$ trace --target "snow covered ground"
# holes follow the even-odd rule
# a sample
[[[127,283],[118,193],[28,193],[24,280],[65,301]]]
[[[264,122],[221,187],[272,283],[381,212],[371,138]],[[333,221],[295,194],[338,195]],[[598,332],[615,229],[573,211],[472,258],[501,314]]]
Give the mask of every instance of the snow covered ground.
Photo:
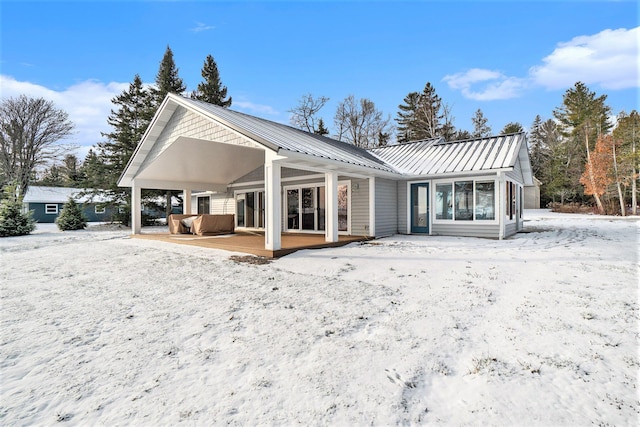
[[[128,238],[128,230],[93,227],[84,231],[58,233],[54,226],[43,225],[31,236],[0,239],[0,425],[143,425],[384,425],[407,424],[454,425],[638,425],[640,418],[639,381],[638,240],[638,220],[529,211],[525,215],[529,232],[501,241],[470,238],[398,236],[340,248],[302,251],[265,265],[233,262],[228,252]]]

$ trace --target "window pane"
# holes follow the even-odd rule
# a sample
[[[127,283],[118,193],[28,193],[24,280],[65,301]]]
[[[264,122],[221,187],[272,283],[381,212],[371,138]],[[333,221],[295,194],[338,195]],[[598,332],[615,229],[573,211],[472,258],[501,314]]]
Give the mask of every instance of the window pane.
[[[452,184],[448,183],[446,184],[437,184],[436,186],[435,201],[436,219],[452,219]]]
[[[476,182],[476,194],[475,217],[476,220],[495,220],[495,182]]]
[[[238,196],[236,204],[236,208],[237,224],[238,227],[244,227],[245,225],[245,198],[244,194],[242,194]]]
[[[455,220],[473,220],[473,181],[460,181],[455,183]]]
[[[346,185],[338,185],[338,231],[348,231],[348,190]]]
[[[253,192],[246,193],[245,208],[246,209],[245,214],[245,227],[255,227],[255,193]]]
[[[298,188],[293,190],[287,190],[287,229],[299,229],[299,192]]]

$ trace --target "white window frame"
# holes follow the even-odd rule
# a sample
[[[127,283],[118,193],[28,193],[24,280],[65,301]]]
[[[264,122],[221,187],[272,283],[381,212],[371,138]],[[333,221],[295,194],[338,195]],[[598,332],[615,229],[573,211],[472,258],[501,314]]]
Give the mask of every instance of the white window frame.
[[[459,224],[490,225],[499,224],[500,220],[499,204],[500,194],[499,179],[495,176],[480,176],[476,177],[459,177],[447,179],[440,179],[431,181],[431,189],[430,201],[432,204],[430,207],[432,224]],[[451,185],[453,193],[452,194],[454,204],[455,202],[455,182],[471,181],[473,189],[473,220],[455,220],[455,209],[452,209],[452,219],[437,219],[435,210],[437,186],[439,184],[447,184]],[[494,220],[476,219],[476,182],[484,183],[489,182],[494,182]],[[408,200],[408,206],[410,210],[410,200]]]
[[[95,205],[94,210],[95,214],[105,214],[106,212],[106,207],[103,206],[101,207],[97,205]]]
[[[52,215],[57,215],[59,212],[59,208],[58,204],[45,204],[45,214]]]
[[[508,193],[508,187],[512,184],[514,185],[515,195],[515,203],[512,203],[511,199],[508,201],[509,205],[505,204],[505,214],[504,216],[505,224],[512,224],[518,222],[518,217],[517,212],[519,209],[518,202],[518,195],[520,192],[520,184],[506,176],[505,183],[505,195],[503,196],[506,204],[506,197]],[[511,216],[508,214],[508,209],[517,209]]]
[[[266,227],[266,202],[267,196],[264,186],[262,187],[258,187],[250,188],[239,190],[234,190],[233,197],[233,207],[235,220],[235,224],[236,228],[242,229],[253,230],[264,230],[267,228],[265,227],[254,227],[238,226],[237,203],[239,194],[253,193],[262,192],[264,193],[265,215],[264,222]],[[212,209],[211,199],[210,201],[210,209]],[[245,204],[246,202],[246,195],[245,197]],[[246,204],[245,209],[246,211]]]

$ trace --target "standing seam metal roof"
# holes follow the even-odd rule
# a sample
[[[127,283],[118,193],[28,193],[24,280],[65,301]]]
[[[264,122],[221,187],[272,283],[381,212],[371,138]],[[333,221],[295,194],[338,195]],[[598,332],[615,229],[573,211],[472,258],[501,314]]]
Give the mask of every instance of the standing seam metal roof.
[[[393,168],[368,151],[344,142],[318,135],[311,134],[289,126],[224,108],[204,102],[180,97],[180,101],[191,105],[202,112],[220,121],[234,130],[275,150],[280,149],[365,167],[387,172],[397,173]]]
[[[445,173],[474,172],[501,169],[514,167],[520,147],[525,139],[524,133],[516,133],[461,141],[447,142],[440,138],[431,139],[373,149],[369,151],[386,163],[393,167],[400,173],[411,176],[440,174]]]

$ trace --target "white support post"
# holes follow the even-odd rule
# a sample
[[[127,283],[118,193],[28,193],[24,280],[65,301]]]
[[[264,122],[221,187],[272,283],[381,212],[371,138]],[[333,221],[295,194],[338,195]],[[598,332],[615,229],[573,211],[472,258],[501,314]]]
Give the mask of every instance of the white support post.
[[[192,212],[191,197],[192,197],[191,190],[192,189],[184,189],[183,192],[183,214],[191,214]]]
[[[282,223],[281,206],[281,165],[269,158],[268,154],[265,154],[266,159],[265,164],[265,178],[266,216],[265,220],[266,224],[265,237],[265,249],[270,250],[277,250],[281,249],[281,227]]]
[[[142,224],[141,215],[141,188],[134,182],[131,189],[131,220],[132,234],[140,234],[141,230],[141,222]]]
[[[500,170],[497,174],[498,178],[498,204],[499,226],[499,236],[498,236],[500,240],[504,239],[505,233],[506,211],[506,186],[505,175]]]
[[[326,242],[338,242],[338,177],[337,172],[326,172],[325,174],[326,204],[327,202],[326,211],[326,225],[325,238]]]
[[[375,198],[375,177],[371,177],[368,179],[369,189],[369,237],[375,237],[376,233],[375,226],[376,221]]]

